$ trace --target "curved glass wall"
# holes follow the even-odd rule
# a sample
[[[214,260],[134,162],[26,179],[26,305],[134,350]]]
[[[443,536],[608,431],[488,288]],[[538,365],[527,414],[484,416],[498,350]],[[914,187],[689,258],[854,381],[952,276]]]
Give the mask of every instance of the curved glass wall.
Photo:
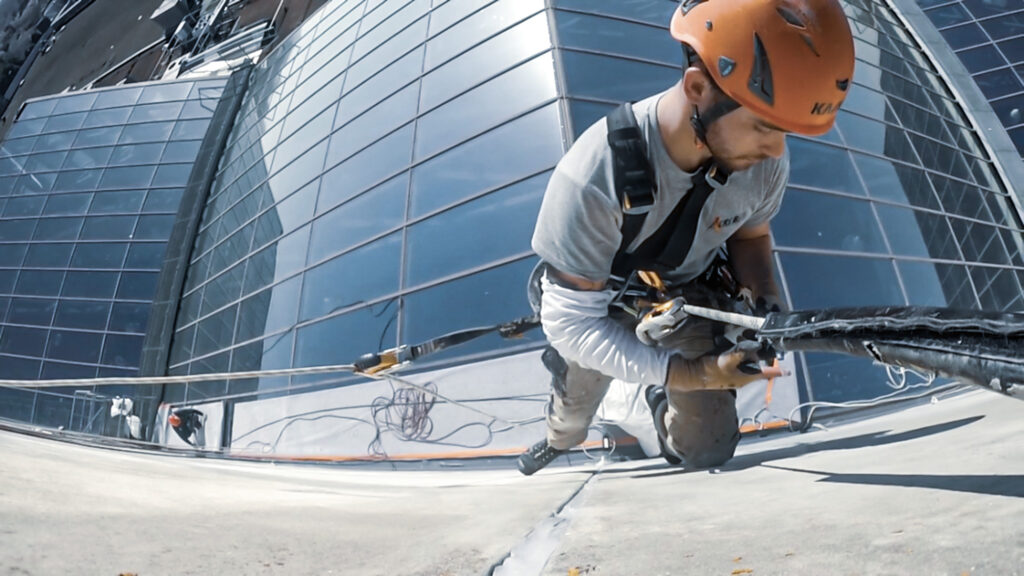
[[[918,4],[951,46],[992,106],[996,114],[1007,130],[1018,151],[1024,157],[1024,4],[1016,0],[918,0]]]
[[[225,82],[224,78],[129,86],[50,97],[28,102],[0,146],[0,375],[12,379],[84,378],[135,375],[157,279],[183,191]],[[0,415],[47,425],[69,427],[73,405],[91,405],[96,395],[78,399],[49,394],[0,389]]]
[[[548,19],[543,0],[431,2],[427,0],[382,3],[349,0],[327,4],[258,66],[221,163],[196,243],[172,347],[170,374],[344,364],[367,352],[424,340],[450,331],[498,322],[529,313],[524,284],[535,259],[528,244],[548,173],[563,153],[563,141]],[[205,397],[251,389],[252,382],[197,385],[168,390],[168,401],[199,401]],[[538,344],[534,335],[514,343],[485,339],[452,352],[461,356]],[[262,388],[282,386],[276,382],[259,382]]]

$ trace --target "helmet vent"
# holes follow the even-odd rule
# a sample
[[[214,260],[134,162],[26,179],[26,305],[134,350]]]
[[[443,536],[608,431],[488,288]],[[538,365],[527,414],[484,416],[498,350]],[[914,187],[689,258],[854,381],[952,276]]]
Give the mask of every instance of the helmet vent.
[[[780,6],[776,9],[779,14],[788,24],[801,29],[806,29],[806,26],[797,14],[788,8],[783,6]]]
[[[805,43],[815,55],[815,56],[820,57],[820,53],[817,50],[810,35],[806,33],[802,33],[801,36]]]
[[[770,106],[774,104],[774,96],[772,74],[768,57],[763,44],[759,36],[755,32],[754,37],[754,61],[748,85],[750,91]]]

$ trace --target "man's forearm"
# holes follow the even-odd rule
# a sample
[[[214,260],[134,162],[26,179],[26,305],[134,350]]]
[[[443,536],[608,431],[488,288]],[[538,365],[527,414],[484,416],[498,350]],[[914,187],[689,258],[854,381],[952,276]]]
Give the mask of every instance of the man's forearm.
[[[779,291],[775,281],[772,253],[772,243],[770,234],[755,237],[742,239],[734,238],[729,240],[727,244],[729,253],[729,258],[739,283],[752,291],[755,299],[762,296],[778,296]]]

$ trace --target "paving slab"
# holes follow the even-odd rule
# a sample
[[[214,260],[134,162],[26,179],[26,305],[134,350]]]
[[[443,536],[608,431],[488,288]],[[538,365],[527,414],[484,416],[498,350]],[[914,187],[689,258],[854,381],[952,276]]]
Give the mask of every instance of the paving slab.
[[[980,391],[855,422],[834,423],[829,429],[741,443],[736,459],[718,470],[690,472],[658,464],[631,462],[605,467],[581,495],[567,531],[543,573],[548,575],[591,574],[806,575],[1023,574],[1024,562],[1024,402]]]
[[[591,473],[566,469],[543,478],[526,479],[513,469],[408,471],[252,463],[128,453],[70,444],[0,431],[0,574],[75,575],[261,574],[446,575],[486,573],[519,540],[575,492]]]

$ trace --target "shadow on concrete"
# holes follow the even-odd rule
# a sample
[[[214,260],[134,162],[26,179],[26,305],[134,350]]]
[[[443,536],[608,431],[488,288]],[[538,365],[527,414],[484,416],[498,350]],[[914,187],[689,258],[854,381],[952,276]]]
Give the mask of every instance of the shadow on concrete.
[[[734,458],[725,464],[714,469],[723,473],[743,470],[769,462],[786,459],[823,451],[847,450],[898,443],[938,434],[968,425],[983,419],[985,415],[977,415],[893,434],[889,430],[815,443],[803,443],[778,449],[741,455]],[[667,469],[663,472],[651,474],[634,474],[633,478],[646,478],[702,471],[700,470],[683,468],[669,468],[666,463],[659,466]],[[636,473],[637,469],[621,471]],[[604,473],[613,473],[619,471],[605,471]]]
[[[928,488],[951,491],[1024,498],[1024,475],[938,475],[916,474],[852,474],[844,473],[834,474],[829,472],[773,465],[768,465],[767,468],[825,476],[817,482],[826,482],[883,486],[894,486],[920,488]]]

